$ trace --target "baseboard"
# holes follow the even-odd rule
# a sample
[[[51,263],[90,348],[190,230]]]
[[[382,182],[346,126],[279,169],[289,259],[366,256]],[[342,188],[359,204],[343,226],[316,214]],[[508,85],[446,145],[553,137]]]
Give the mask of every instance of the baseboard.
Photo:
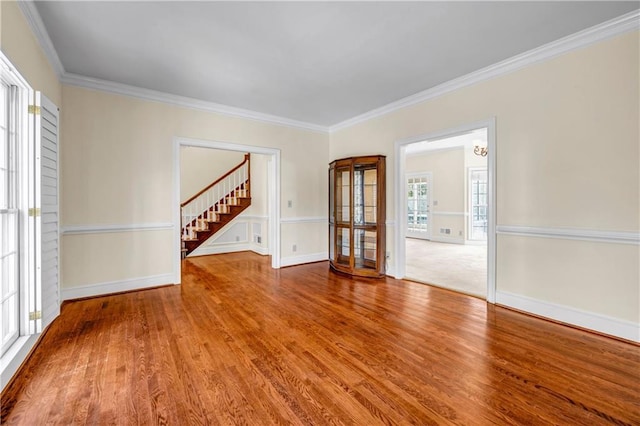
[[[396,277],[395,268],[389,267],[387,267],[385,273],[385,275],[390,277],[391,278],[402,279]]]
[[[250,250],[258,254],[263,255],[268,255],[269,253],[268,247],[263,247],[252,244],[249,249]]]
[[[328,259],[328,254],[325,252],[321,252],[319,253],[315,253],[304,255],[297,256],[285,257],[281,259],[281,267],[297,265],[301,264],[314,262],[323,261]]]
[[[496,292],[496,303],[508,307],[527,312],[561,322],[628,340],[636,342],[640,342],[640,324],[618,319],[603,315],[585,311],[570,307],[549,302],[539,300],[507,292]]]
[[[101,283],[77,287],[62,289],[61,294],[61,301],[78,299],[122,292],[129,291],[170,284],[174,283],[174,273],[163,274]]]
[[[229,253],[236,252],[254,250],[253,246],[247,241],[243,242],[237,243],[227,243],[213,244],[209,246],[200,246],[193,252],[187,257],[195,257],[208,255]]]
[[[433,236],[430,241],[437,242],[456,244],[460,244],[464,245],[465,241],[463,237],[456,238],[456,237]]]

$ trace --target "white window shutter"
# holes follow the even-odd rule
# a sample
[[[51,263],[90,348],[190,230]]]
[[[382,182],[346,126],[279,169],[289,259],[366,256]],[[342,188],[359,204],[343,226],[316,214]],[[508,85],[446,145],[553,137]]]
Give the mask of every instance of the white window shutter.
[[[36,297],[36,308],[30,319],[35,320],[36,332],[42,332],[60,313],[59,268],[59,148],[59,109],[52,102],[39,92],[36,92],[35,134],[36,166],[35,186],[36,190],[35,201],[36,239],[35,243],[36,271],[35,293]]]

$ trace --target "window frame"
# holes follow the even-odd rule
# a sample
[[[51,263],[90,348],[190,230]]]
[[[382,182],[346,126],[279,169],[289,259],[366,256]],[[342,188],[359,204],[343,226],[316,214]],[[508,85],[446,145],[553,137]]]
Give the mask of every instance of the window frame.
[[[488,241],[488,227],[489,221],[488,217],[489,211],[489,186],[488,167],[468,167],[467,172],[468,198],[468,210],[467,214],[468,218],[467,225],[468,230],[467,235],[467,241],[476,243]],[[482,172],[486,173],[487,178],[485,182],[486,188],[485,194],[486,200],[486,204],[484,204],[486,211],[485,215],[486,219],[486,238],[473,238],[474,219],[473,215],[474,199],[473,195],[474,191],[473,180],[473,176],[474,172]]]
[[[407,207],[406,223],[405,230],[404,228],[405,237],[432,240],[432,222],[433,200],[433,174],[430,170],[423,172],[406,173],[405,177],[404,184],[404,190],[406,194],[407,201],[411,201],[408,195],[408,187],[410,179],[425,179],[427,194],[427,210],[426,229],[420,230],[413,228],[410,229],[410,224],[408,219],[409,215],[409,210]]]
[[[30,209],[35,208],[36,185],[35,142],[34,116],[29,111],[29,106],[34,100],[34,90],[20,74],[5,55],[0,50],[0,78],[3,83],[18,88],[15,100],[16,115],[15,120],[15,137],[17,146],[19,150],[18,171],[18,196],[17,207],[19,211],[18,218],[20,224],[18,232],[19,278],[19,308],[18,317],[19,334],[17,338],[0,356],[0,370],[2,387],[22,361],[22,355],[26,356],[36,338],[35,321],[30,321],[29,312],[34,311],[36,304],[36,252],[35,241],[37,236],[35,220],[29,214]]]

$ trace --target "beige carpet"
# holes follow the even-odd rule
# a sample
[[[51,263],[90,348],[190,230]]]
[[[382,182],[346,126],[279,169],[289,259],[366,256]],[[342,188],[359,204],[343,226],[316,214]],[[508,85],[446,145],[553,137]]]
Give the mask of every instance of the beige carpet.
[[[486,298],[487,282],[487,245],[469,245],[442,243],[410,238],[406,238],[406,279],[427,283],[480,297]]]

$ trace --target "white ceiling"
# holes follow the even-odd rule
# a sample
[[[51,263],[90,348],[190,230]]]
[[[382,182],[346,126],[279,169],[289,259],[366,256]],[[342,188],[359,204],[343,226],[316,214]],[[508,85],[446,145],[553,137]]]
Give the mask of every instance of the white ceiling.
[[[43,1],[35,4],[66,72],[197,99],[322,126],[330,126],[579,31],[637,9],[638,2],[287,2],[103,2]]]

